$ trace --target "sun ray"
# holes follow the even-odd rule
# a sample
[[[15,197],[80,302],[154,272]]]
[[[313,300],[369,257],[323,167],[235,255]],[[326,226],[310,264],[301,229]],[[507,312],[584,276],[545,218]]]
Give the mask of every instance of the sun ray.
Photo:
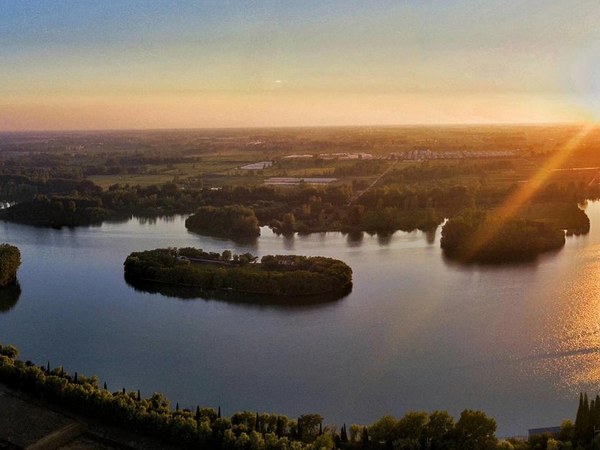
[[[590,133],[597,128],[598,124],[594,122],[585,126],[580,130],[557,152],[550,158],[546,162],[530,180],[522,185],[519,189],[507,198],[501,206],[488,216],[489,220],[489,226],[482,232],[477,235],[473,243],[465,252],[465,258],[469,259],[488,243],[492,240],[506,222],[516,216],[523,207],[548,180],[551,176],[553,170],[559,168]]]

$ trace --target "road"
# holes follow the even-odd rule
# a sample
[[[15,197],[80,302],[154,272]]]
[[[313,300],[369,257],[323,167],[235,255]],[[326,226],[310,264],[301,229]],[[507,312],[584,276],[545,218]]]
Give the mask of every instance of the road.
[[[379,175],[376,180],[375,180],[364,190],[358,193],[358,195],[352,197],[350,201],[347,206],[349,207],[365,193],[367,192],[376,185],[383,176],[384,176],[392,169],[397,165],[398,161],[397,159],[393,164],[389,166],[386,170]]]

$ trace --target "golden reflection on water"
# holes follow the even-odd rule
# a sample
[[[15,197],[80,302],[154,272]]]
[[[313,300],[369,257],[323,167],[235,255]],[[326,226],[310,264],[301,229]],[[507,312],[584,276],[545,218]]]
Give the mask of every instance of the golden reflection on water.
[[[592,392],[600,392],[600,246],[594,245],[582,251],[573,251],[573,263],[565,268],[567,273],[557,277],[552,297],[545,300],[539,309],[545,314],[545,325],[538,340],[538,347],[528,359],[532,364],[524,364],[524,368],[528,369],[534,377],[554,378],[554,384],[568,396],[580,390],[588,390]]]

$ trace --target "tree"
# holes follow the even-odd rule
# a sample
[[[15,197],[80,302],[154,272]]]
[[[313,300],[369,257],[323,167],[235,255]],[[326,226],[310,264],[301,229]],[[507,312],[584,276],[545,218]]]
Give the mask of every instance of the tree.
[[[329,434],[325,434],[318,437],[317,437],[311,447],[315,450],[333,450],[335,447],[335,445],[332,438]]]
[[[421,441],[429,419],[427,412],[408,412],[397,422],[396,429],[397,438],[402,439],[407,439]]]
[[[306,415],[301,415],[298,420],[298,427],[301,432],[300,439],[306,442],[310,442],[314,441],[319,434],[319,430],[321,429],[322,425],[323,417],[317,414],[308,414]]]
[[[21,264],[21,253],[17,247],[7,244],[0,244],[0,288],[7,286],[15,282],[18,270]]]
[[[352,205],[348,210],[346,216],[346,223],[350,226],[359,226],[362,220],[364,213],[364,205]]]
[[[347,443],[348,441],[348,437],[346,429],[346,425],[344,424],[342,427],[340,435],[340,439],[342,443]]]
[[[357,439],[360,439],[361,428],[362,428],[360,425],[356,424],[351,424],[349,430],[349,438],[351,443],[353,443],[357,441]]]
[[[455,426],[457,441],[461,450],[491,450],[495,448],[497,441],[495,434],[497,428],[497,424],[495,420],[487,416],[484,412],[471,410],[464,410]]]
[[[373,441],[378,442],[384,442],[391,448],[393,442],[397,437],[397,429],[398,421],[392,416],[388,415],[378,420],[374,424],[369,427],[369,433]]]
[[[281,227],[281,232],[284,234],[292,234],[295,230],[296,232],[296,218],[294,214],[292,213],[286,213],[283,217],[283,221]]]
[[[559,439],[564,442],[571,441],[573,441],[574,437],[575,430],[575,426],[573,423],[570,419],[567,419],[562,422],[560,429]]]
[[[454,428],[454,419],[447,411],[434,411],[429,417],[429,421],[425,431],[427,438],[430,439],[432,449],[443,448],[444,441],[448,439],[451,432]]]

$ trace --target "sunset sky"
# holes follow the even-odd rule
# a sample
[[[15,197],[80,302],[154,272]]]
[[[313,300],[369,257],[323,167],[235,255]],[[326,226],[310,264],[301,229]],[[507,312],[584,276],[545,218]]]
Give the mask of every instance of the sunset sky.
[[[600,113],[600,3],[596,0],[419,0],[401,1],[365,0],[269,0],[160,1],[146,0],[60,0],[36,1],[0,0],[0,130],[22,130],[336,125],[547,122],[597,120]]]

